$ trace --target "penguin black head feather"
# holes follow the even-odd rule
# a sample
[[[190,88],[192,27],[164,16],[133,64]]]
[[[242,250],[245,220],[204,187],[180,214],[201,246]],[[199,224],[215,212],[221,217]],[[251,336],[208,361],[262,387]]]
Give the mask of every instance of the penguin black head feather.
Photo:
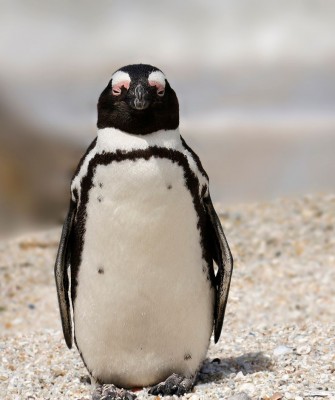
[[[136,64],[123,67],[115,72],[107,86],[101,94],[98,103],[98,118],[97,125],[99,129],[108,128],[115,128],[128,133],[142,135],[148,134],[160,130],[167,130],[176,129],[179,124],[179,108],[177,96],[169,84],[162,71],[157,68],[150,65],[142,64]]]

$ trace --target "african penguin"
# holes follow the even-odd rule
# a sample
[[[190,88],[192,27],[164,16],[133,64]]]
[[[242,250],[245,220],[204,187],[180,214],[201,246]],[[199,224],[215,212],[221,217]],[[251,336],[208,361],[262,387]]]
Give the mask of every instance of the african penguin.
[[[71,184],[71,199],[68,215],[64,224],[55,267],[55,275],[64,336],[69,349],[75,343],[85,365],[96,385],[93,399],[135,398],[134,394],[125,389],[151,386],[149,393],[155,395],[181,395],[192,389],[198,369],[205,357],[213,329],[216,343],[220,336],[230,284],[233,262],[230,250],[210,197],[207,175],[199,159],[179,134],[179,109],[177,97],[162,71],[150,65],[138,64],[124,67],[116,71],[98,101],[98,134],[79,163]],[[215,274],[213,260],[218,268]]]

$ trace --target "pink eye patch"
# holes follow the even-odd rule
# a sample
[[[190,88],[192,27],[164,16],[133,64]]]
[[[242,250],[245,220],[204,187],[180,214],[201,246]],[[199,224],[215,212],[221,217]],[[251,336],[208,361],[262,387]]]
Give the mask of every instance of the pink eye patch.
[[[165,92],[165,78],[164,74],[160,71],[154,71],[149,74],[148,79],[149,85],[152,86],[156,87],[158,96],[163,96]]]
[[[121,94],[122,87],[125,87],[128,91],[130,83],[128,80],[123,80],[125,81],[120,81],[115,84],[116,85],[112,85],[112,91],[113,95],[117,95],[116,96]]]
[[[160,82],[152,80],[149,80],[149,85],[151,86],[155,86],[157,90],[157,93],[159,96],[163,96],[165,92],[165,85]]]

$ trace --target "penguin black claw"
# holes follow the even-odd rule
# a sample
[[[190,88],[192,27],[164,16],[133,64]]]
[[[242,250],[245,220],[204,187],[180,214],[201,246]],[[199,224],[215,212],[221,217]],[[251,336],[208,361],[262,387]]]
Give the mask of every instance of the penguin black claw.
[[[111,384],[104,384],[106,385],[101,385],[96,388],[92,396],[92,400],[132,400],[136,399],[137,396],[135,394],[128,391],[124,389],[117,388],[115,385]]]
[[[195,377],[187,378],[175,373],[170,376],[164,381],[152,387],[148,392],[149,394],[154,395],[158,395],[167,396],[174,395],[181,396],[190,391],[191,391],[194,385]]]

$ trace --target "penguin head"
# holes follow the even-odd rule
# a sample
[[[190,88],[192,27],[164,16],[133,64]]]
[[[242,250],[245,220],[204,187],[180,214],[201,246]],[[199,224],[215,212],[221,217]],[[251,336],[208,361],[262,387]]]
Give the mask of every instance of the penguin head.
[[[179,125],[179,108],[177,96],[169,84],[162,71],[157,68],[150,65],[142,64],[136,64],[123,67],[116,71],[113,75],[107,86],[101,94],[98,103],[98,118],[97,125],[99,129],[111,127],[128,133],[142,135],[148,134],[160,130],[167,130],[176,129]]]

